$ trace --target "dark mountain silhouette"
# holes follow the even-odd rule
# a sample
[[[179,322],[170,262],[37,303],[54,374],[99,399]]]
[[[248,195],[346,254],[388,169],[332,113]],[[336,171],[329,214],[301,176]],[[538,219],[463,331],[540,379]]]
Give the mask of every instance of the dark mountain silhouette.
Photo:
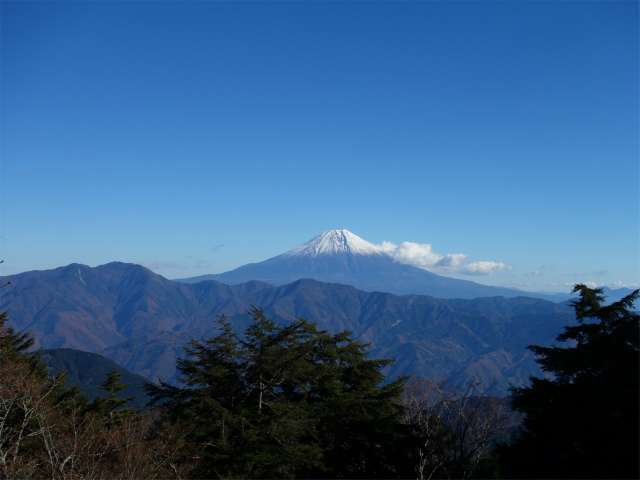
[[[262,262],[245,265],[228,272],[195,277],[177,280],[184,283],[195,283],[207,280],[214,280],[229,284],[238,284],[253,280],[263,281],[276,286],[288,284],[300,279],[313,279],[324,282],[349,285],[368,292],[378,291],[400,295],[411,294],[423,294],[438,298],[471,298],[501,296],[512,298],[524,295],[554,301],[561,301],[567,299],[541,293],[527,293],[514,289],[481,285],[475,282],[444,277],[413,266],[398,263],[376,246],[345,230],[329,230],[291,251]]]
[[[106,392],[98,387],[106,380],[107,373],[115,370],[121,375],[120,382],[128,386],[121,393],[120,398],[134,397],[126,406],[140,409],[144,408],[149,399],[143,387],[146,380],[141,376],[130,372],[120,365],[98,354],[65,348],[42,351],[42,361],[47,363],[50,374],[56,375],[62,372],[67,372],[66,386],[72,387],[77,384],[83,393],[91,400],[100,397],[106,396]]]
[[[147,379],[175,380],[175,363],[188,339],[210,337],[216,333],[215,316],[224,313],[230,317],[237,331],[244,331],[249,321],[246,311],[251,305],[262,306],[270,317],[284,324],[298,317],[308,318],[330,332],[348,330],[369,344],[372,357],[396,358],[396,364],[386,372],[392,376],[404,373],[440,378],[450,377],[459,383],[474,377],[484,382],[498,381],[498,391],[504,393],[509,381],[518,384],[540,371],[525,347],[530,344],[550,344],[565,324],[574,319],[572,309],[565,305],[527,297],[509,298],[441,299],[420,295],[399,296],[380,292],[366,292],[346,285],[325,283],[307,279],[281,286],[273,286],[256,281],[238,285],[228,285],[213,281],[188,284],[169,281],[141,266],[121,263],[112,263],[93,268],[76,264],[48,271],[34,271],[1,278],[12,283],[0,291],[0,311],[8,310],[11,323],[19,330],[32,332],[38,348],[70,348],[99,353]]]

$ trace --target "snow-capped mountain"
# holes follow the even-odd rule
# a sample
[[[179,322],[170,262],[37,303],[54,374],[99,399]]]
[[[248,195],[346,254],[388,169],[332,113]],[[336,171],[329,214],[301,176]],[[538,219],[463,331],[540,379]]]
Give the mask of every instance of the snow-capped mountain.
[[[330,230],[326,231],[304,244],[282,255],[282,257],[303,256],[310,256],[315,257],[323,255],[331,255],[344,253],[354,255],[384,255],[377,246],[360,238],[347,230]]]
[[[513,289],[487,286],[473,282],[440,276],[419,268],[398,263],[375,245],[346,230],[329,230],[300,246],[280,255],[262,262],[245,265],[225,273],[195,277],[179,280],[185,283],[195,283],[207,280],[213,280],[234,285],[253,280],[258,280],[277,286],[289,284],[297,280],[307,278],[329,283],[336,283],[350,285],[362,290],[386,292],[400,295],[409,294],[424,294],[439,298],[469,298],[503,296],[510,298],[521,296],[548,298],[544,295],[530,294]]]

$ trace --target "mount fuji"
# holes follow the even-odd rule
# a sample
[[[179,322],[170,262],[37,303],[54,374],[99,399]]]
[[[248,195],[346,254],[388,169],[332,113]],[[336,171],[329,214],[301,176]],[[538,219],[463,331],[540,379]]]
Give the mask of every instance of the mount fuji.
[[[413,294],[423,294],[438,298],[470,298],[503,296],[508,298],[527,296],[547,299],[550,296],[523,292],[515,289],[487,286],[473,282],[440,276],[417,267],[401,264],[397,262],[375,245],[346,230],[328,230],[300,246],[280,255],[258,263],[247,264],[229,272],[200,276],[177,280],[184,283],[195,283],[207,280],[213,280],[232,285],[257,280],[276,286],[285,285],[301,279],[312,279],[323,282],[349,285],[365,291],[379,291],[398,295]]]

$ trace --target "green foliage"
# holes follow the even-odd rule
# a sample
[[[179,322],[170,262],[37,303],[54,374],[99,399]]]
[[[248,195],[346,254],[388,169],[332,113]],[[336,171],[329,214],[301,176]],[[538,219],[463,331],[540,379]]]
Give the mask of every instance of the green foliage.
[[[577,325],[567,326],[556,340],[569,344],[562,347],[530,346],[543,370],[549,374],[551,378],[531,378],[531,387],[512,388],[513,407],[525,414],[523,431],[510,447],[502,448],[499,453],[508,477],[555,478],[638,478],[639,446],[638,384],[640,375],[638,335],[639,315],[632,310],[635,301],[639,298],[640,292],[636,291],[618,302],[602,306],[604,299],[601,289],[591,289],[584,285],[576,285],[573,292],[579,292],[580,298],[572,303],[576,313]]]
[[[391,361],[367,359],[366,345],[351,338],[348,331],[333,335],[317,329],[315,324],[302,319],[284,327],[276,325],[261,309],[253,307],[249,313],[253,320],[240,339],[225,316],[218,317],[219,336],[203,341],[191,341],[178,365],[184,387],[177,388],[162,382],[159,386],[148,385],[149,394],[157,401],[163,401],[170,418],[193,428],[196,443],[202,446],[197,455],[203,460],[198,475],[207,477],[291,478],[295,477],[350,478],[396,477],[396,442],[402,438],[401,409],[396,402],[401,392],[404,378],[383,386],[384,377],[379,371]]]
[[[23,334],[5,325],[8,321],[8,312],[0,312],[0,350],[2,353],[2,361],[7,362],[24,364],[27,365],[30,371],[42,378],[47,378],[48,376],[45,365],[41,361],[40,352],[31,353],[27,350],[33,346],[34,340],[27,332]]]
[[[121,375],[118,371],[114,369],[108,373],[105,380],[99,388],[105,392],[106,396],[96,398],[93,403],[93,409],[98,412],[102,416],[105,427],[111,427],[118,424],[124,419],[133,417],[138,411],[132,408],[126,406],[134,397],[119,398],[121,393],[128,385],[120,383]]]
[[[43,350],[41,358],[47,365],[48,370],[53,376],[66,370],[66,386],[71,387],[78,385],[80,390],[92,401],[98,397],[103,396],[105,392],[100,387],[109,372],[115,369],[121,374],[121,382],[127,384],[126,388],[121,391],[121,395],[127,397],[135,397],[126,405],[138,409],[143,409],[148,400],[144,390],[145,378],[132,373],[108,359],[98,354],[66,348],[59,349]]]

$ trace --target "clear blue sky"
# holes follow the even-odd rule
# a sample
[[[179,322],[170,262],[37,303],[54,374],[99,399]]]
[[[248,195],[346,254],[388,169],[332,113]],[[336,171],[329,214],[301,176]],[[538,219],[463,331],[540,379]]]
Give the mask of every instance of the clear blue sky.
[[[577,281],[613,286],[640,283],[639,186],[639,9],[637,1],[455,1],[55,2],[1,2],[1,187],[0,236],[1,274],[53,268],[75,262],[95,266],[112,261],[139,263],[170,279],[217,273],[278,255],[329,229],[346,229],[375,244],[383,244],[410,263],[442,258],[458,259],[438,272],[487,284],[519,286],[529,290],[566,291]]]

